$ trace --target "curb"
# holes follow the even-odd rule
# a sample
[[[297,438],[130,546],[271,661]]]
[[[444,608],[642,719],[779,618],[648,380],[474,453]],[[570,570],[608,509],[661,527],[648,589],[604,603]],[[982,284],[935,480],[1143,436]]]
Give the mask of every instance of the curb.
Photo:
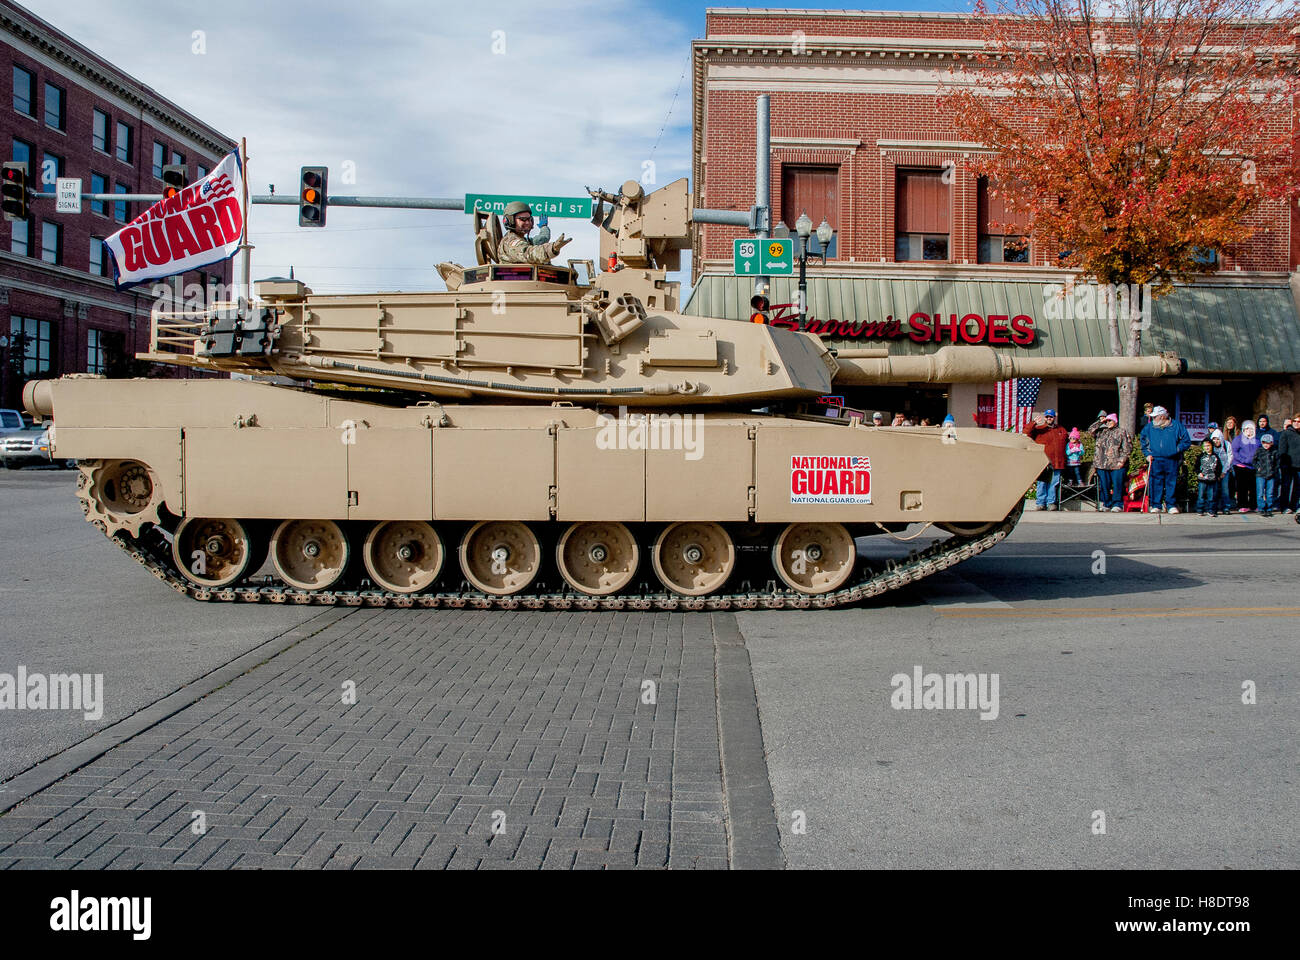
[[[715,613],[712,617],[715,652],[719,745],[733,869],[783,869],[786,863],[781,849],[773,795],[766,761],[750,658],[734,615]]]
[[[1153,513],[1112,513],[1105,511],[1099,512],[1091,510],[1043,511],[1026,510],[1018,524],[1037,523],[1115,523],[1137,525],[1174,525],[1191,523],[1197,526],[1208,524],[1251,524],[1266,527],[1278,527],[1287,528],[1295,525],[1294,515],[1275,514],[1270,518],[1261,518],[1257,513],[1241,514],[1237,513],[1223,514],[1216,518],[1201,517],[1194,511],[1184,511],[1177,515]]]
[[[301,642],[322,632],[361,608],[330,608],[291,630],[271,638],[251,650],[195,679],[172,693],[16,775],[0,784],[0,815],[136,736],[197,702],[221,687]]]

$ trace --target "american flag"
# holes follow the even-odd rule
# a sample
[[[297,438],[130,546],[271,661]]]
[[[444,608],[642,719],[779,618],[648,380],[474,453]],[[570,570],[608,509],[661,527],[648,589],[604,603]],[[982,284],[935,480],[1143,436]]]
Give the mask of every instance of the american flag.
[[[1031,418],[1041,385],[1041,378],[1020,378],[996,383],[996,428],[1000,430],[1010,430],[1021,431]]]
[[[851,458],[851,467],[857,469],[870,469],[870,462],[869,457],[863,456],[855,456]]]

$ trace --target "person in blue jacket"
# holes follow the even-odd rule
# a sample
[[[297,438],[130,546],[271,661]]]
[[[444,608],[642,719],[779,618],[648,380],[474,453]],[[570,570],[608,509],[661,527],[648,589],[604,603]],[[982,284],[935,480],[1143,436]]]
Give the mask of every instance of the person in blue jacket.
[[[1157,510],[1168,509],[1169,514],[1177,514],[1176,489],[1182,455],[1191,445],[1191,439],[1185,427],[1179,422],[1172,422],[1165,407],[1155,406],[1152,412],[1152,418],[1142,429],[1140,436],[1141,449],[1149,464],[1149,486],[1150,508]]]

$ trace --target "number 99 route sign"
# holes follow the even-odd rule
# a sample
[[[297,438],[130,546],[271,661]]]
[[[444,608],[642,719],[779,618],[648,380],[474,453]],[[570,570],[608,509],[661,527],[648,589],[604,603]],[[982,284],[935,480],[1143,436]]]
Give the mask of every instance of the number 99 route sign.
[[[764,275],[773,276],[793,274],[793,242],[789,239],[737,238],[734,242],[733,271],[736,275]]]

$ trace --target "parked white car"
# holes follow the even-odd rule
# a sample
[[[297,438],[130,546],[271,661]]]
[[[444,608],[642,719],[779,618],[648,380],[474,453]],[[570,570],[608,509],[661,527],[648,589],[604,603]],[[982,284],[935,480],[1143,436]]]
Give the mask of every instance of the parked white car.
[[[7,469],[16,469],[25,466],[53,463],[61,467],[75,467],[75,460],[54,459],[50,433],[51,423],[29,425],[18,431],[0,437],[0,466]]]
[[[0,409],[0,437],[24,430],[27,424],[20,411],[12,409]]]

